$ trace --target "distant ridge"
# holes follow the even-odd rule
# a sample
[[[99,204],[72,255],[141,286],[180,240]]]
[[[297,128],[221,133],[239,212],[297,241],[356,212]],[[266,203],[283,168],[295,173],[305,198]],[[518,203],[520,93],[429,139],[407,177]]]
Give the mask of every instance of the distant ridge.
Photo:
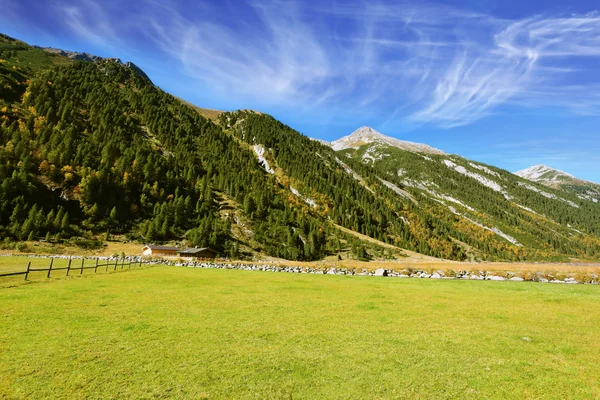
[[[71,51],[55,48],[47,47],[33,46],[41,49],[50,53],[56,54],[75,60],[94,62],[104,59],[102,57],[83,52],[77,52]]]
[[[576,182],[579,183],[586,183],[594,185],[600,185],[599,183],[578,178],[564,171],[547,166],[543,164],[539,164],[516,172],[514,174],[523,178],[540,183],[549,184],[572,183]]]
[[[593,182],[580,179],[566,172],[540,164],[513,173],[522,178],[551,187],[569,192],[575,195],[582,200],[587,200],[596,203],[600,202],[600,184]]]

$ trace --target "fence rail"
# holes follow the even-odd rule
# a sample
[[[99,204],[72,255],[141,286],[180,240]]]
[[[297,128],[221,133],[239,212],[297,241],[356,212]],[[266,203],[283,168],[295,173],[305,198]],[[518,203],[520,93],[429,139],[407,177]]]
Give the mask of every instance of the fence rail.
[[[24,275],[24,280],[27,281],[30,273],[37,272],[47,272],[46,277],[50,278],[52,272],[62,271],[66,271],[65,277],[75,273],[82,275],[84,270],[94,270],[94,273],[97,273],[99,268],[104,268],[104,272],[135,268],[143,265],[146,263],[140,258],[129,260],[122,259],[108,260],[100,260],[99,258],[95,258],[95,263],[93,266],[85,266],[86,260],[94,260],[94,259],[81,258],[81,263],[78,265],[73,265],[73,261],[79,261],[79,259],[75,259],[69,258],[67,267],[54,267],[54,258],[50,258],[50,263],[48,268],[31,268],[31,261],[29,261],[25,271],[17,272],[0,273],[0,278],[15,276]],[[104,263],[100,264],[100,261],[107,261]]]

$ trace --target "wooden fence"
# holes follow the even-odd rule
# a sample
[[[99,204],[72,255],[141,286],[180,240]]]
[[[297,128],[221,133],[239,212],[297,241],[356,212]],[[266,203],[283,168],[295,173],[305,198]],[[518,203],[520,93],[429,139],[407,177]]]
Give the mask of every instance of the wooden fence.
[[[0,278],[24,275],[24,280],[27,281],[30,273],[37,272],[47,272],[46,278],[51,278],[51,272],[66,271],[65,276],[69,276],[71,274],[77,274],[82,275],[84,270],[94,270],[94,274],[98,272],[98,270],[106,272],[140,267],[145,263],[141,259],[135,260],[130,260],[126,261],[125,259],[105,260],[95,259],[94,265],[90,266],[85,266],[85,261],[90,259],[83,258],[79,259],[75,259],[69,258],[67,267],[54,267],[55,258],[50,258],[49,268],[32,268],[30,260],[25,271],[19,272],[0,273]],[[106,263],[100,263],[100,261],[104,261]]]

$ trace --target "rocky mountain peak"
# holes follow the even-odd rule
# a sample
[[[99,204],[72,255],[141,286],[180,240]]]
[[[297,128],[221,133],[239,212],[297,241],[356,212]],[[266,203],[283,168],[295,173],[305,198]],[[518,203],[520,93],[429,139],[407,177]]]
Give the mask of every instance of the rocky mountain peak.
[[[362,126],[347,136],[341,138],[331,143],[332,148],[336,151],[352,148],[357,149],[362,146],[374,143],[379,143],[384,144],[404,150],[414,152],[434,154],[447,154],[441,150],[432,147],[428,145],[406,141],[404,141],[391,137],[385,135],[368,126]]]
[[[576,178],[572,175],[560,170],[552,168],[542,164],[540,164],[515,172],[516,175],[528,180],[535,181],[557,181],[562,180],[566,178],[574,179]]]

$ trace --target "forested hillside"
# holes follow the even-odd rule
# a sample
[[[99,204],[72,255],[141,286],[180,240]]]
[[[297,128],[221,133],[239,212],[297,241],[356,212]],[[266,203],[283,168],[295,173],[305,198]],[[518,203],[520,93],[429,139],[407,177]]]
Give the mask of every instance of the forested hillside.
[[[398,247],[448,259],[564,259],[568,257],[596,257],[600,254],[598,205],[574,197],[528,188],[520,178],[508,179],[507,172],[471,163],[461,157],[433,154],[429,156],[396,148],[364,146],[358,149],[336,151],[297,132],[267,115],[251,111],[221,113],[198,109],[158,89],[135,65],[107,58],[93,62],[72,60],[6,37],[0,37],[0,236],[9,242],[44,239],[50,241],[102,239],[108,234],[122,234],[141,242],[181,242],[186,245],[212,247],[222,255],[239,257],[250,251],[293,260],[314,260],[348,251],[356,258],[397,256],[401,253],[365,242],[337,227],[344,227]],[[459,168],[467,168],[490,178],[500,177],[503,189],[499,191],[476,182]]]
[[[236,246],[230,239],[230,220],[220,217],[216,196],[228,195],[245,204],[248,216],[257,223],[257,239],[269,253],[290,258],[312,259],[321,255],[320,249],[324,242],[322,224],[276,196],[276,187],[267,181],[252,151],[240,146],[218,126],[203,118],[191,108],[153,86],[150,82],[117,60],[106,60],[96,63],[80,62],[46,71],[31,79],[18,105],[4,112],[0,136],[0,175],[3,189],[0,194],[0,222],[2,235],[22,240],[47,235],[72,236],[110,232],[133,232],[149,242],[185,238],[191,245],[210,246],[224,253],[235,254]],[[282,237],[288,241],[286,247],[278,245]],[[263,229],[263,221],[270,221],[269,228]]]
[[[282,186],[287,188],[292,198],[311,204],[312,212],[337,224],[385,242],[433,256],[452,259],[463,259],[465,255],[463,249],[444,233],[444,227],[429,213],[411,213],[412,204],[399,202],[391,198],[392,191],[381,187],[372,169],[367,166],[349,161],[353,166],[346,165],[330,147],[314,141],[267,115],[245,111],[239,111],[234,113],[225,113],[221,115],[222,124],[238,138],[252,146],[269,149],[266,155],[271,161],[270,167],[274,176]],[[407,224],[405,216],[412,218],[412,224]]]

